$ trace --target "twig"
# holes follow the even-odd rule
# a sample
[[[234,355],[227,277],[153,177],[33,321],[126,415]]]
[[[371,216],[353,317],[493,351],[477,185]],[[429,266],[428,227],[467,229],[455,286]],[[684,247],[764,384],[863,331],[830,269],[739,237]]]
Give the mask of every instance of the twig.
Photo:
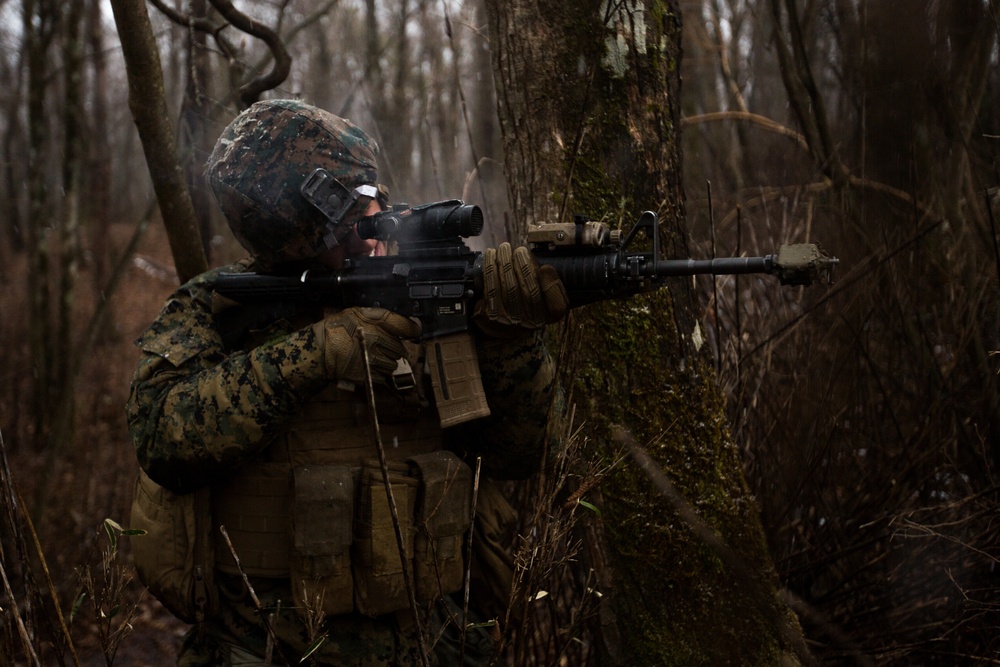
[[[30,637],[25,627],[4,566],[3,561],[2,551],[0,551],[0,576],[2,578],[6,594],[10,600],[11,611],[18,629],[18,633],[20,637],[26,653],[30,654],[33,664],[37,665],[41,667],[41,663],[31,643]]]
[[[721,376],[722,353],[723,354],[721,339],[721,324],[719,308],[718,279],[713,274],[712,278],[712,298],[714,315],[716,367],[716,375]],[[708,211],[711,234],[711,255],[713,259],[717,257],[716,232],[716,228],[714,216],[714,208],[712,198],[712,190],[711,181],[706,182],[707,191]]]
[[[681,127],[708,122],[727,120],[745,121],[762,127],[770,131],[790,138],[805,151],[809,151],[808,143],[803,135],[763,115],[742,111],[723,111],[721,112],[714,112],[685,117],[681,118]]]
[[[285,81],[290,71],[291,58],[280,35],[269,27],[236,9],[230,0],[209,0],[214,8],[232,25],[242,31],[265,42],[274,58],[274,65],[267,74],[258,76],[240,87],[239,96],[241,104],[247,107],[257,101],[262,93],[275,88]]]
[[[740,276],[738,273],[734,278],[735,322],[736,356],[736,382],[739,383],[741,375],[741,367],[743,359],[742,346],[742,330],[740,282]],[[735,255],[739,258],[742,254],[742,206],[738,204],[737,209],[736,238],[736,250]]]
[[[828,301],[871,273],[875,269],[887,262],[945,222],[945,218],[939,218],[890,251],[870,257],[870,261],[864,266],[859,266],[851,275],[840,281],[809,307],[780,327],[767,338],[759,343],[744,356],[745,361],[770,344],[779,340],[792,329],[813,312]]]
[[[469,536],[467,544],[466,563],[463,586],[463,611],[461,627],[461,644],[459,664],[465,664],[465,652],[471,582],[471,568],[474,533],[481,469],[482,457],[477,457],[474,479],[472,504],[470,520]]]
[[[80,662],[62,612],[61,607],[41,545],[29,513],[23,512],[23,519],[30,535],[42,569],[47,587],[58,621],[59,626],[75,665],[80,667]],[[11,490],[17,494],[19,505],[23,507],[24,503],[17,488]],[[4,462],[6,467],[6,456],[4,452]],[[0,434],[0,444],[2,444],[2,434]],[[9,484],[14,485],[11,479]]]
[[[365,333],[363,329],[358,329],[358,335],[365,365],[366,385],[374,437],[385,488],[387,494],[391,516],[403,573],[404,582],[407,592],[410,608],[417,631],[417,639],[420,651],[421,660],[424,667],[429,667],[429,658],[424,638],[424,632],[420,621],[411,574],[407,566],[405,545],[400,525],[398,512],[390,481],[387,460],[379,426],[368,349],[365,343]]]
[[[238,555],[232,543],[224,526],[220,525],[219,529],[234,559],[240,574],[247,588],[256,611],[264,624],[270,639],[286,666],[291,667],[291,663],[284,654],[273,627],[268,614],[266,614],[258,597],[242,565]]]
[[[903,525],[932,538],[939,538],[948,541],[982,556],[991,561],[993,561],[993,565],[1000,564],[1000,559],[981,549],[980,549],[957,538],[943,533],[930,526],[918,523],[906,518],[901,518]],[[912,533],[907,535],[900,532],[903,537],[917,537]]]
[[[6,594],[10,601],[11,609],[26,654],[30,654],[33,659],[33,664],[41,666],[41,663],[32,645],[30,637],[21,615],[3,563],[3,549],[0,547],[0,574],[2,578]],[[12,531],[17,532],[17,509],[20,505],[19,497],[14,488],[1,429],[0,432],[0,461],[4,486],[2,493],[7,502]],[[27,513],[21,510],[20,514],[25,517]]]

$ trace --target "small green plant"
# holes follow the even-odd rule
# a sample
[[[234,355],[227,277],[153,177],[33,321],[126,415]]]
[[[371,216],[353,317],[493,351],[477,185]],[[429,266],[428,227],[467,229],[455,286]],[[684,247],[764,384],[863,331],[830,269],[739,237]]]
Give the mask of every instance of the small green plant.
[[[127,592],[132,579],[132,568],[123,562],[119,547],[123,536],[142,536],[146,531],[131,529],[126,529],[108,517],[102,524],[103,530],[107,537],[107,543],[101,551],[100,569],[95,573],[89,563],[77,569],[80,583],[70,615],[71,622],[76,618],[88,601],[94,615],[93,619],[107,667],[111,667],[121,643],[131,632],[141,596],[133,602],[128,599]]]

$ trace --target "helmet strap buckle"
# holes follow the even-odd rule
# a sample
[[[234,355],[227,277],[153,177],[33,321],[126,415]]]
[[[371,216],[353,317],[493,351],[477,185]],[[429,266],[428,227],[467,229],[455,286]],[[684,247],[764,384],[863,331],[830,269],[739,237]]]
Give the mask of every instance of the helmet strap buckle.
[[[323,240],[327,248],[332,248],[339,244],[339,240],[345,236],[346,231],[343,227],[344,220],[351,211],[360,206],[362,214],[367,207],[369,202],[378,198],[380,193],[377,187],[372,185],[362,185],[350,191],[324,168],[317,168],[305,179],[300,188],[300,192],[304,198],[327,218],[326,233]]]

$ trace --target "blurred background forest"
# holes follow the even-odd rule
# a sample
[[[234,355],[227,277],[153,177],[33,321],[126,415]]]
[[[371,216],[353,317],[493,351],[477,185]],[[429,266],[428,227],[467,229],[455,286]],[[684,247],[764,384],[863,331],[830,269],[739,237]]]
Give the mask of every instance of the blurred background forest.
[[[842,261],[833,287],[780,289],[770,278],[697,278],[702,320],[777,572],[817,657],[835,664],[1000,664],[1000,393],[1000,247],[996,220],[1000,212],[1000,4],[995,0],[707,0],[683,2],[682,127],[690,248],[694,257],[768,254],[785,242],[818,241]],[[12,522],[15,500],[31,518],[54,588],[67,610],[89,579],[107,577],[105,517],[126,525],[135,467],[122,413],[137,352],[131,344],[177,283],[127,99],[128,86],[110,6],[99,0],[0,0],[0,429],[4,454],[2,665],[19,647],[11,602],[38,614],[36,633],[61,634],[19,591],[33,557],[18,546],[34,541]],[[485,207],[488,223],[484,244],[505,237],[505,190],[489,41],[478,0],[243,0],[238,8],[281,36],[288,55],[289,76],[270,96],[298,97],[354,120],[380,141],[381,175],[396,201],[422,202],[458,196]],[[264,43],[234,29],[202,0],[150,0],[148,6],[162,61],[167,95],[206,250],[213,266],[241,257],[200,180],[200,168],[220,132],[241,108],[240,89],[277,65]],[[69,628],[108,648],[122,626],[99,615]],[[134,612],[170,644],[174,629],[147,599]],[[179,14],[209,17],[214,33],[175,20]],[[140,599],[137,587],[115,579],[129,605]]]

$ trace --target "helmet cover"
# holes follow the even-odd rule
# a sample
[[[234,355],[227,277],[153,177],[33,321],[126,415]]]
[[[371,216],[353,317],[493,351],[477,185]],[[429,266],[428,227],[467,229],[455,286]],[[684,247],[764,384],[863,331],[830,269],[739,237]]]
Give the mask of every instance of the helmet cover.
[[[329,246],[324,241],[329,220],[300,194],[300,185],[318,168],[323,168],[349,189],[377,182],[377,144],[352,122],[297,100],[268,100],[255,103],[235,118],[223,132],[206,164],[206,173],[218,203],[235,237],[259,261],[272,265],[315,257]],[[341,239],[350,229],[346,224],[344,230],[336,230]]]

